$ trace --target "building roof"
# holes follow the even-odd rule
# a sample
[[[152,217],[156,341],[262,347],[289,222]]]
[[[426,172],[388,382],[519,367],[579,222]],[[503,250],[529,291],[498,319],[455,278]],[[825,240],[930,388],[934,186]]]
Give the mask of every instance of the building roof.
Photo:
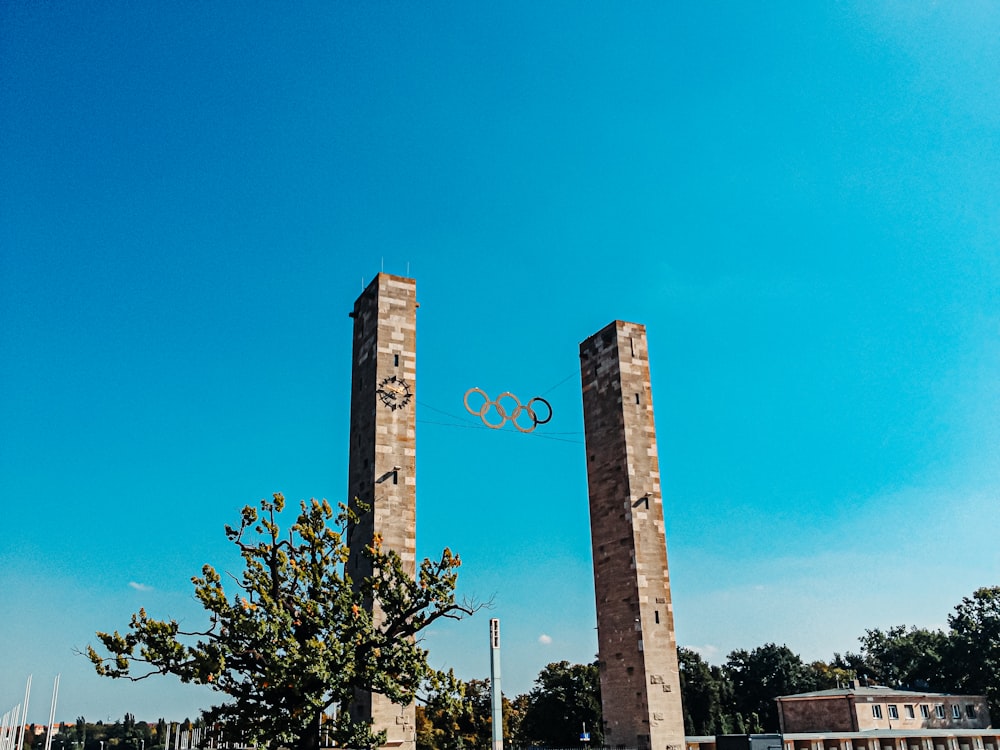
[[[915,691],[898,688],[892,688],[884,686],[852,687],[848,686],[844,688],[838,688],[781,696],[775,700],[823,698],[850,696],[871,697],[884,697],[899,696],[911,698],[921,697],[934,698],[957,697],[952,694],[937,693],[924,691]]]
[[[787,741],[815,739],[864,739],[874,737],[884,738],[925,737],[931,738],[940,737],[962,737],[997,736],[1000,730],[991,727],[970,729],[962,728],[947,728],[939,729],[921,728],[899,729],[872,729],[854,732],[804,732],[786,733],[780,736]]]

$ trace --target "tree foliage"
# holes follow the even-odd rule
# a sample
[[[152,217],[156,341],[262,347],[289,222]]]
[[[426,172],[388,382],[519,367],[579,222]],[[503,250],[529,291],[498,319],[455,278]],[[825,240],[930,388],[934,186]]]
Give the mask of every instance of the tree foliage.
[[[261,501],[261,511],[244,507],[240,528],[226,528],[227,537],[238,546],[246,564],[237,595],[227,599],[216,571],[208,565],[194,581],[196,594],[211,616],[207,631],[182,634],[176,623],[151,620],[142,610],[134,616],[128,634],[97,634],[111,655],[103,658],[88,649],[99,673],[136,680],[159,672],[210,685],[232,697],[232,702],[213,708],[214,716],[235,717],[247,737],[269,745],[314,746],[316,728],[325,708],[339,709],[331,737],[343,746],[370,748],[380,740],[367,723],[351,721],[345,708],[358,689],[384,693],[397,702],[410,702],[420,686],[424,705],[417,707],[417,750],[468,750],[490,746],[492,718],[488,680],[465,681],[427,668],[426,654],[414,641],[415,634],[439,617],[460,617],[476,608],[454,602],[457,558],[446,549],[438,562],[423,561],[416,581],[404,573],[398,556],[383,550],[377,537],[363,548],[375,571],[363,581],[353,582],[341,571],[350,551],[341,531],[348,511],[342,507],[331,529],[333,513],[326,503],[304,503],[286,541],[275,522],[284,500],[277,494],[272,502]],[[710,665],[691,649],[678,648],[685,732],[694,735],[778,731],[776,696],[846,685],[852,679],[910,689],[987,695],[993,717],[1000,714],[1000,586],[979,589],[956,606],[947,632],[902,626],[867,630],[860,640],[860,653],[834,654],[832,661],[806,663],[786,646],[770,643],[754,649],[733,651],[722,666]],[[503,700],[504,739],[507,746],[575,746],[585,723],[596,747],[603,743],[598,667],[561,661],[546,665],[530,693]],[[111,728],[82,722],[66,733],[87,750],[96,750],[97,739],[117,732],[128,747],[140,726],[149,748],[162,733],[128,716]],[[373,602],[385,617],[378,621],[370,615]]]
[[[786,646],[769,643],[749,651],[743,650],[733,651],[729,656],[724,668],[732,684],[734,717],[737,731],[743,733],[776,732],[780,729],[775,697],[812,690],[817,687],[816,673],[811,666],[804,663],[801,658]]]
[[[149,750],[162,745],[163,735],[154,727],[143,721],[136,721],[135,716],[127,712],[122,719],[109,724],[101,722],[89,723],[82,717],[78,717],[74,723],[59,723],[51,745],[56,750],[101,750],[102,745],[119,750],[139,750],[143,747]],[[43,727],[43,732],[35,739],[34,748],[44,747],[48,727]]]
[[[732,684],[720,667],[708,665],[696,651],[680,647],[678,653],[685,732],[689,735],[704,736],[731,733],[735,730],[727,709],[733,704]]]
[[[584,723],[591,734],[593,746],[603,745],[603,733],[599,671],[596,663],[584,665],[562,661],[548,664],[539,674],[529,695],[528,705],[521,722],[520,732],[525,744],[535,744],[552,747],[572,747],[578,744],[581,731]]]
[[[450,669],[446,674],[433,675],[429,682],[422,706],[418,706],[417,750],[460,750],[464,748],[484,748],[491,745],[492,727],[490,680],[460,681]]]
[[[865,683],[946,693],[986,694],[993,717],[1000,714],[1000,587],[979,589],[954,608],[948,632],[901,626],[867,630],[860,640],[860,653],[834,654],[832,660],[807,663],[785,645],[768,644],[751,650],[732,651],[722,666],[709,665],[697,652],[681,647],[678,652],[685,731],[689,736],[779,731],[775,698],[782,695],[846,686],[855,678]],[[539,673],[531,692],[504,702],[505,744],[515,747],[548,746],[578,746],[578,734],[585,720],[597,747],[601,725],[599,680],[596,665],[571,665],[566,661],[550,664]],[[481,701],[469,700],[478,681],[458,682],[462,689],[452,687],[427,705],[425,732],[418,736],[418,750],[456,750],[469,747],[475,737],[476,747],[488,747],[489,714],[488,681]],[[453,696],[451,704],[443,698]]]
[[[882,629],[869,629],[860,639],[861,651],[834,656],[837,664],[851,670],[864,681],[896,687],[937,692],[986,695],[992,716],[1000,715],[1000,592],[1000,586],[981,588],[962,600],[948,618],[949,628],[947,632],[900,625]]]
[[[991,715],[995,722],[1000,715],[1000,586],[979,588],[971,597],[965,597],[948,620],[951,630],[949,648],[949,667],[956,686],[966,693],[986,695]]]
[[[857,665],[868,679],[882,685],[911,689],[945,692],[951,689],[953,681],[947,674],[949,636],[940,630],[930,630],[913,627],[893,626],[884,631],[877,629],[870,629],[859,639],[861,644],[861,658]]]
[[[593,746],[599,746],[603,741],[598,671],[596,665],[574,665],[564,661],[548,665],[540,672],[530,693],[516,696],[512,701],[502,696],[503,731],[504,745],[511,747],[579,747],[579,736],[584,722],[593,739]],[[460,681],[450,673],[429,684],[423,706],[418,706],[417,750],[456,750],[491,747],[492,738],[492,710],[489,680]]]
[[[336,516],[327,501],[302,502],[299,515],[285,536],[277,523],[286,501],[277,493],[271,501],[244,507],[238,529],[226,525],[226,537],[237,546],[245,566],[241,576],[233,579],[238,593],[228,596],[218,572],[209,564],[192,580],[196,596],[209,615],[209,626],[203,631],[183,632],[175,620],[154,620],[142,609],[132,617],[127,633],[97,633],[107,657],[88,646],[88,654],[99,675],[140,681],[154,674],[172,674],[187,682],[209,685],[230,699],[208,712],[208,719],[237,721],[246,738],[269,746],[316,747],[321,714],[332,707],[338,710],[333,739],[343,746],[363,748],[380,745],[383,733],[374,733],[369,722],[353,719],[347,709],[357,691],[380,693],[399,705],[411,703],[419,686],[432,674],[426,654],[413,636],[439,618],[458,618],[478,607],[456,601],[454,592],[460,559],[446,548],[438,561],[424,559],[415,578],[407,574],[397,553],[383,549],[379,535],[362,541],[374,573],[354,582],[343,570],[351,551],[345,532],[350,512],[343,504]]]

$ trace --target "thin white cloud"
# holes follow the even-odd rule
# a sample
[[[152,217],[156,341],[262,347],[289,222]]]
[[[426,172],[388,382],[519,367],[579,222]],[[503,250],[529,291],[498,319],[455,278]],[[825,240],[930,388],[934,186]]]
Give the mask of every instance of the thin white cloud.
[[[544,633],[539,636],[538,641],[540,644],[547,645],[552,643],[553,641],[552,637]]]
[[[708,645],[698,646],[692,645],[685,647],[701,656],[703,660],[710,663],[714,663],[719,653],[720,649],[716,645],[706,644]]]
[[[154,590],[152,586],[151,586],[133,581],[130,581],[128,585],[135,590],[145,592]]]

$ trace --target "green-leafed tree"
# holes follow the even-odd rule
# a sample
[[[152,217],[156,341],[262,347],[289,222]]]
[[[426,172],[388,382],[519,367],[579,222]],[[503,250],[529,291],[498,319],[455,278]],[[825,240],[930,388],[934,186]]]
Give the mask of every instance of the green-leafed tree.
[[[742,733],[779,732],[779,723],[775,697],[813,690],[816,686],[816,677],[806,664],[785,645],[780,646],[770,643],[750,651],[740,650],[731,653],[724,668],[733,686],[732,714],[736,731]]]
[[[472,720],[470,703],[467,699],[467,684],[455,677],[453,670],[433,675],[427,682],[423,705],[417,707],[416,743],[418,750],[459,750],[465,747],[470,740],[470,729]]]
[[[585,665],[562,662],[548,664],[539,674],[535,681],[535,686],[529,694],[529,703],[522,720],[520,730],[522,743],[559,747],[578,746],[582,727],[586,725],[593,746],[603,745],[603,732],[599,673],[597,663]]]
[[[951,629],[948,650],[948,667],[952,673],[956,689],[971,694],[986,695],[991,715],[995,723],[1000,717],[1000,585],[977,589],[971,597],[965,597],[948,620]]]
[[[277,521],[286,501],[279,495],[243,509],[238,528],[226,526],[226,537],[237,546],[245,565],[234,596],[224,590],[219,573],[209,564],[192,580],[196,596],[210,616],[206,630],[183,633],[176,622],[151,619],[143,609],[133,616],[127,633],[97,633],[108,656],[87,647],[98,674],[140,681],[154,674],[174,674],[183,681],[208,685],[227,696],[228,701],[210,710],[207,718],[238,723],[247,740],[274,748],[284,745],[303,750],[318,746],[320,718],[327,708],[338,708],[333,738],[343,747],[372,748],[383,742],[384,732],[374,733],[371,723],[353,718],[347,708],[358,691],[379,693],[400,704],[408,704],[432,671],[414,636],[438,618],[457,618],[475,611],[476,605],[457,602],[454,593],[460,559],[446,548],[438,561],[424,559],[415,578],[407,574],[397,553],[383,549],[379,535],[371,539],[347,539],[348,509],[343,505],[336,516],[327,501],[303,502],[297,519],[284,534]],[[361,544],[374,573],[354,582],[343,570],[353,544]],[[372,617],[372,603],[382,616]]]
[[[863,672],[871,680],[882,685],[919,690],[948,691],[953,689],[952,681],[946,674],[946,663],[949,638],[943,631],[901,626],[890,627],[884,631],[880,629],[870,629],[860,638]]]
[[[102,741],[108,743],[107,732],[107,727],[99,719],[96,723],[84,723],[84,740],[82,746],[84,750],[101,750],[102,746]]]
[[[466,746],[470,748],[492,748],[492,707],[491,682],[488,678],[482,680],[472,680],[466,683],[466,700],[469,706],[470,723],[469,728],[470,743]],[[501,711],[503,711],[503,701],[501,696]]]
[[[417,727],[417,750],[458,750],[490,747],[492,740],[492,722],[491,685],[489,680],[460,681],[450,670],[445,674],[440,674],[429,680],[422,706],[418,707],[420,715]],[[505,719],[505,741],[510,741],[509,725],[510,702],[503,699],[502,703]]]
[[[505,696],[502,703],[504,725],[504,739],[505,745],[521,745],[525,744],[521,739],[523,735],[522,730],[523,722],[530,705],[529,695],[521,694],[509,701]]]
[[[724,698],[733,692],[727,676],[721,668],[709,665],[698,653],[690,649],[679,647],[678,656],[685,731],[689,735],[708,735],[727,734],[733,731],[732,723],[725,710]]]
[[[434,728],[427,715],[426,707],[418,704],[415,708],[415,742],[417,750],[439,750],[434,733]],[[324,744],[321,739],[321,746]]]
[[[87,725],[84,717],[81,716],[77,718],[75,725],[74,747],[81,750],[85,747],[87,738],[86,733]]]
[[[834,654],[834,659],[829,663],[821,661],[811,662],[808,667],[814,675],[815,689],[831,689],[848,685],[855,675],[855,671],[840,665],[837,661],[838,655]]]

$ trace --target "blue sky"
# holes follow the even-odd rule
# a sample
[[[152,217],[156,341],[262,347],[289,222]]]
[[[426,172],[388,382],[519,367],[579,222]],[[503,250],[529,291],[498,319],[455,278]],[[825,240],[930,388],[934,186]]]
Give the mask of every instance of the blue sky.
[[[168,678],[132,685],[99,679],[78,651],[139,609],[200,624],[188,579],[206,562],[237,570],[221,531],[243,505],[272,494],[345,499],[352,302],[379,269],[416,278],[418,287],[418,554],[434,555],[447,544],[462,554],[461,591],[496,603],[493,611],[427,634],[432,662],[467,679],[488,676],[488,617],[501,618],[505,692],[525,692],[546,662],[592,660],[596,649],[577,343],[618,317],[648,326],[678,641],[720,664],[731,650],[783,642],[809,660],[853,649],[866,628],[902,623],[938,628],[961,597],[999,580],[1000,436],[1000,8],[991,2],[355,4],[7,2],[0,5],[0,483],[6,497],[0,557],[0,710],[15,706],[33,673],[32,720],[45,722],[52,679],[62,673],[59,719],[192,718],[212,697]],[[531,436],[478,428],[461,403],[471,386],[550,399],[554,420]]]

